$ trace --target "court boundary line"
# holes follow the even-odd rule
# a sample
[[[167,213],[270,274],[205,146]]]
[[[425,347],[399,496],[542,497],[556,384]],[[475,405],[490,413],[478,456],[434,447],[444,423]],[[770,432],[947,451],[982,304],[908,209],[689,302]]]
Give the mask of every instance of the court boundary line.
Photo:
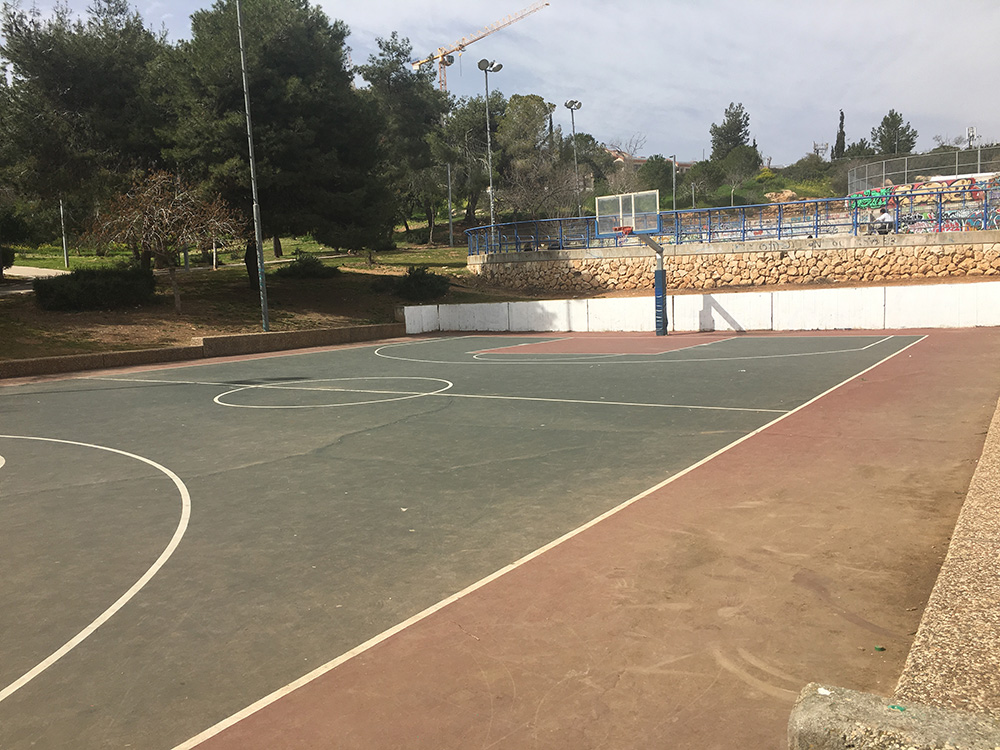
[[[926,333],[904,347],[815,396],[794,409],[781,415],[647,489],[502,568],[380,633],[260,699],[173,748],[172,750],[190,750],[322,676],[357,656],[371,649],[390,638],[539,557],[690,473],[716,458],[802,410],[927,339]]]
[[[37,441],[91,448],[125,456],[151,466],[169,478],[180,493],[182,509],[178,525],[166,547],[140,578],[94,620],[62,646],[8,686],[0,690],[0,702],[2,702],[41,674],[84,641],[134,598],[168,561],[178,546],[188,527],[191,513],[191,496],[186,486],[179,476],[166,467],[148,458],[119,449],[83,442],[52,438],[0,434],[0,438],[5,439]]]
[[[628,353],[581,354],[579,358],[566,361],[592,361],[584,358],[590,357],[595,361],[602,358],[610,358],[630,356],[660,356],[674,352],[684,351],[721,344],[740,337],[734,336],[729,336],[725,338],[716,339],[686,346],[676,349],[667,349],[652,354]],[[473,360],[487,362],[492,362],[480,355],[493,354],[500,356],[507,354],[516,355],[521,353],[512,351],[508,352],[498,351],[494,348],[489,350],[474,350],[468,353],[473,355]],[[539,342],[522,342],[508,347],[497,347],[501,349],[515,349],[519,347],[536,346]],[[540,342],[547,343],[575,340],[580,337],[568,336],[563,336]],[[418,343],[416,342],[400,342],[404,343]],[[524,354],[531,356],[530,352]],[[392,346],[388,344],[384,346]]]
[[[863,351],[898,337],[904,337],[909,334],[889,334],[862,347],[829,350],[825,351],[724,357],[670,358],[670,354],[689,351],[700,346],[709,346],[735,340],[750,338],[772,338],[751,335],[743,337],[730,337],[716,341],[655,354],[634,354],[599,355],[607,357],[651,357],[646,360],[634,360],[608,359],[600,361],[592,359],[539,359],[494,360],[477,358],[477,352],[466,352],[473,356],[467,361],[418,359],[384,354],[381,350],[416,345],[425,341],[402,342],[380,346],[375,349],[374,355],[389,360],[421,364],[476,365],[536,365],[565,364],[590,365],[679,364],[709,362],[744,361],[820,356],[852,353]],[[873,338],[873,336],[857,336],[857,338]],[[510,356],[532,356],[511,354]],[[819,335],[812,338],[824,338]]]

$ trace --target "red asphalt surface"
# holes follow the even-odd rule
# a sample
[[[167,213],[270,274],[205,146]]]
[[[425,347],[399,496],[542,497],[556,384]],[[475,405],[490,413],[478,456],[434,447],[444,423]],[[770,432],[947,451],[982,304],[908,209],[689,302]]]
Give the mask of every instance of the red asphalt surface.
[[[783,748],[789,711],[799,690],[811,680],[888,696],[895,685],[941,561],[997,402],[1000,329],[928,331],[928,338],[573,536],[396,632],[362,648],[321,674],[185,745],[203,750],[311,748],[427,748]],[[659,339],[617,337],[617,351],[698,343],[696,336]],[[609,351],[609,341],[596,337],[549,344],[549,351]]]

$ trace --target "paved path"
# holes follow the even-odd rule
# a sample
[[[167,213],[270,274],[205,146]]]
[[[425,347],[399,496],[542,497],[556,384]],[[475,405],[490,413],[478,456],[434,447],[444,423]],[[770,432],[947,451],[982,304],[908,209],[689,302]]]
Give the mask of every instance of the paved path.
[[[14,279],[31,279],[41,277],[49,277],[63,275],[70,272],[64,269],[59,269],[41,268],[16,265],[4,271],[4,277]]]
[[[14,265],[16,266],[4,270],[4,283],[0,283],[0,297],[29,292],[33,289],[31,283],[34,278],[58,276],[68,273],[68,270],[40,268]]]

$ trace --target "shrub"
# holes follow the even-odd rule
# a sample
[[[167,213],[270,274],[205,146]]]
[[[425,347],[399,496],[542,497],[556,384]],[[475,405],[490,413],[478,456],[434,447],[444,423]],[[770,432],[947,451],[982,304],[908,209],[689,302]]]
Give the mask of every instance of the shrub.
[[[292,262],[276,269],[272,274],[277,278],[328,278],[340,274],[340,269],[334,266],[325,266],[320,259],[312,255],[299,253]]]
[[[443,296],[448,292],[450,283],[447,277],[428,271],[427,266],[411,266],[405,275],[396,279],[393,290],[396,295],[410,301],[424,301],[438,298]]]
[[[34,279],[33,287],[37,304],[45,310],[88,310],[111,309],[140,306],[151,301],[155,293],[155,280],[151,270],[144,270],[136,265],[110,268],[79,269],[72,271],[69,275]]]
[[[0,269],[6,269],[13,266],[15,258],[15,251],[12,247],[0,247]]]

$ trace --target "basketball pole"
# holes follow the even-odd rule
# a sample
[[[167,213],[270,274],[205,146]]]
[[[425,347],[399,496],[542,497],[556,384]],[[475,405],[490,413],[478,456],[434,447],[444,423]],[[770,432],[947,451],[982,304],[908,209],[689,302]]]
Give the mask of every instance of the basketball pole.
[[[668,335],[668,317],[666,307],[664,257],[664,248],[649,236],[644,234],[632,234],[637,237],[654,251],[656,259],[654,274],[654,291],[656,335]]]

